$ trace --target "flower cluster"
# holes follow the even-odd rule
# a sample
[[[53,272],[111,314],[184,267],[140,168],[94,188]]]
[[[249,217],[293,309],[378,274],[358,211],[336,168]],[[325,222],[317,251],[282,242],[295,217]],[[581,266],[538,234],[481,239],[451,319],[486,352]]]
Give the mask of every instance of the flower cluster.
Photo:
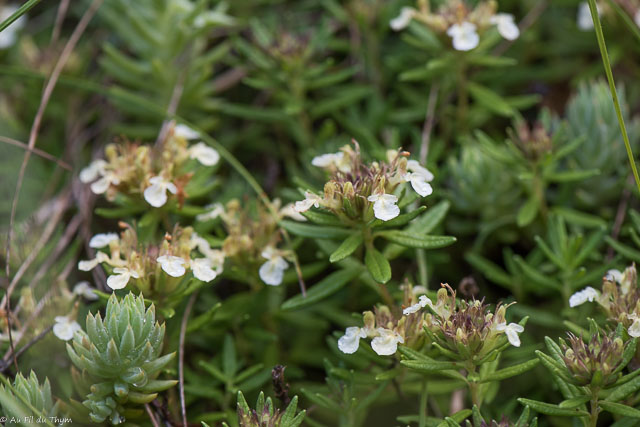
[[[239,270],[246,271],[258,271],[259,278],[267,285],[276,286],[282,283],[284,273],[290,265],[286,260],[288,253],[276,247],[280,239],[277,221],[286,216],[304,220],[299,214],[293,211],[291,204],[280,209],[278,199],[272,203],[274,212],[279,212],[275,215],[260,204],[254,210],[247,206],[243,206],[239,200],[233,199],[224,206],[220,204],[213,205],[209,212],[200,215],[197,219],[201,221],[208,221],[219,217],[224,225],[227,235],[222,244],[223,253],[233,261],[233,265]]]
[[[538,160],[551,151],[553,147],[551,136],[541,121],[535,122],[531,127],[524,121],[520,121],[515,124],[513,131],[509,131],[510,138],[526,158],[534,161]]]
[[[401,183],[410,183],[415,192],[424,198],[433,193],[430,183],[434,177],[432,173],[422,166],[415,160],[408,160],[409,152],[391,150],[387,152],[387,161],[366,164],[362,161],[358,145],[354,141],[355,149],[345,145],[339,152],[321,155],[312,159],[312,165],[325,169],[330,175],[330,180],[324,185],[324,195],[319,195],[307,190],[304,200],[296,202],[295,209],[298,213],[308,211],[311,207],[327,209],[349,224],[366,223],[374,217],[383,221],[391,220],[400,214],[399,199],[394,193]]]
[[[587,302],[596,302],[604,309],[608,316],[609,320],[617,324],[620,323],[626,328],[629,335],[633,337],[640,337],[640,291],[637,284],[637,272],[634,264],[621,272],[617,270],[610,270],[603,279],[602,292],[590,287],[588,287],[572,295],[569,300],[570,307],[575,307]]]
[[[399,16],[393,19],[390,23],[391,28],[396,31],[400,31],[408,26],[412,19],[422,23],[437,33],[445,34],[451,38],[453,49],[460,51],[468,51],[477,47],[480,40],[480,34],[490,27],[495,26],[502,37],[508,40],[516,40],[520,34],[519,28],[515,22],[513,15],[505,13],[497,13],[497,6],[495,1],[479,1],[473,9],[465,0],[448,0],[435,12],[430,11],[429,2],[421,2],[421,7],[417,9],[406,7],[402,8]]]
[[[431,312],[425,316],[425,330],[432,342],[437,343],[441,348],[448,349],[448,354],[461,360],[478,359],[482,358],[503,344],[505,334],[509,343],[514,346],[519,347],[521,343],[518,334],[524,331],[524,326],[514,323],[507,324],[505,316],[508,305],[498,305],[495,313],[491,313],[487,304],[480,300],[462,301],[456,305],[456,294],[449,285],[443,284],[441,289],[437,293],[437,299],[435,304],[425,295],[415,304],[404,309],[404,314],[410,314],[418,312],[424,307],[429,307]]]
[[[137,289],[150,295],[157,292],[170,293],[176,288],[189,269],[195,278],[204,282],[211,282],[222,272],[225,257],[222,251],[211,248],[207,240],[199,236],[190,228],[175,227],[172,234],[167,234],[160,245],[139,245],[136,230],[126,224],[122,224],[126,229],[119,235],[115,233],[98,234],[90,240],[89,246],[99,250],[94,259],[79,261],[78,268],[83,271],[89,271],[99,264],[105,264],[110,267],[111,273],[107,280],[107,285],[112,289],[123,289],[131,282]]]
[[[371,347],[378,355],[392,355],[396,353],[398,344],[403,344],[417,349],[424,340],[424,334],[422,330],[424,323],[424,313],[414,313],[403,315],[400,307],[388,307],[383,305],[374,308],[374,312],[368,311],[363,314],[363,327],[347,327],[345,333],[338,341],[338,347],[343,353],[350,354],[354,353],[358,350],[360,338],[371,338]],[[413,288],[407,284],[404,288],[404,306],[414,304],[417,298],[427,298],[423,295],[416,295],[421,292],[420,287]]]
[[[560,341],[563,354],[562,358],[569,372],[577,384],[582,386],[591,384],[606,387],[616,382],[623,360],[624,345],[622,339],[611,334],[604,334],[600,332],[592,335],[588,343],[584,343],[583,339],[572,334],[568,333],[568,345],[564,340]]]
[[[129,142],[108,145],[105,150],[105,159],[97,159],[81,171],[79,177],[81,182],[89,184],[93,194],[105,194],[108,200],[113,200],[118,192],[140,198],[140,194],[148,204],[156,208],[164,206],[171,196],[176,198],[181,206],[187,196],[185,187],[193,174],[189,164],[192,159],[204,166],[209,167],[216,165],[220,157],[217,151],[201,142],[191,145],[187,142],[200,136],[195,132],[181,124],[171,129],[163,143],[153,147]]]

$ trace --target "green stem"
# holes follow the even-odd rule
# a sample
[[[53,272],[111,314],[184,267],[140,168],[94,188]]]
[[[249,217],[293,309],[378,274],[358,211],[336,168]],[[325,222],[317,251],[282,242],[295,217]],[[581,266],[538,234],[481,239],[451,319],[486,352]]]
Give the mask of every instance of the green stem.
[[[26,13],[38,3],[42,0],[30,0],[25,3],[14,13],[6,19],[0,23],[0,32],[1,32],[19,18]]]
[[[468,95],[467,86],[466,69],[467,69],[464,55],[460,55],[459,58],[457,94],[458,99],[457,112],[457,121],[458,127],[464,134],[466,131],[466,119],[468,107]]]
[[[427,419],[427,402],[428,398],[427,391],[427,382],[426,377],[422,383],[420,399],[419,418],[419,427],[425,427]]]
[[[598,416],[599,412],[598,403],[597,391],[593,391],[592,394],[592,398],[590,403],[591,409],[591,411],[589,417],[589,427],[596,427],[597,425]]]
[[[480,408],[482,403],[482,399],[480,395],[480,384],[474,381],[468,381],[468,384],[471,396],[472,404]],[[474,378],[476,371],[476,366],[470,362],[467,367],[467,379],[472,373]]]
[[[629,161],[638,190],[640,191],[640,180],[628,136],[616,90],[611,67],[600,21],[595,0],[588,0],[591,14],[594,24],[597,39],[605,70],[618,120]]]

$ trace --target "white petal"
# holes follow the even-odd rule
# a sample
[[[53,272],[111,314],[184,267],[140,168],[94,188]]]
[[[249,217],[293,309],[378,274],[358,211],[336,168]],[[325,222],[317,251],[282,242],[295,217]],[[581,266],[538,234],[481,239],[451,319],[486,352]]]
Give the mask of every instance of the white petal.
[[[311,164],[316,167],[327,168],[332,166],[336,166],[339,161],[343,158],[344,154],[342,151],[337,153],[330,153],[321,155],[313,158]]]
[[[164,186],[157,184],[153,184],[144,190],[144,197],[147,202],[154,207],[160,207],[164,205],[167,201],[166,190]]]
[[[95,259],[87,260],[82,260],[78,262],[78,269],[81,271],[90,271],[98,265],[99,261],[97,258],[93,258]]]
[[[520,33],[518,27],[515,23],[513,15],[504,13],[498,13],[491,18],[490,22],[496,25],[499,33],[502,37],[508,40],[514,40],[518,38]]]
[[[98,300],[98,295],[94,291],[94,290],[87,281],[82,281],[75,285],[73,290],[73,294],[81,296],[88,300]]]
[[[622,274],[619,270],[615,269],[610,269],[612,270],[608,270],[605,276],[605,279],[609,281],[614,281],[612,282],[620,283],[622,280]]]
[[[172,277],[180,277],[184,275],[186,271],[184,265],[186,262],[183,258],[175,256],[167,255],[157,257],[156,261],[161,264],[162,270]]]
[[[107,284],[110,288],[114,290],[123,289],[127,284],[131,276],[129,270],[125,268],[115,268],[114,271],[115,275],[110,275],[107,279]]]
[[[372,199],[373,195],[368,198],[369,201],[375,200],[373,208],[374,210],[374,216],[379,219],[385,221],[391,220],[399,215],[400,211],[399,207],[395,204],[398,200],[396,196],[388,194],[384,194],[380,195],[374,195],[377,197],[374,199]]]
[[[412,314],[417,312],[423,308],[423,307],[419,302],[417,303],[405,308],[403,311],[403,315],[407,315]]]
[[[222,204],[218,203],[217,203],[212,206],[208,207],[208,209],[212,208],[211,210],[202,214],[200,214],[196,216],[196,220],[202,222],[215,219],[217,218],[224,213],[224,208]]]
[[[408,170],[417,174],[423,175],[426,181],[429,182],[433,180],[434,179],[434,175],[427,169],[421,165],[418,161],[414,160],[408,160],[407,163],[407,168]]]
[[[92,183],[90,187],[92,192],[95,194],[102,194],[106,192],[110,186],[111,185],[111,181],[107,177],[103,177],[98,180],[93,183]]]
[[[377,331],[379,336],[375,337],[371,342],[371,346],[374,351],[379,355],[392,355],[397,351],[397,347],[398,343],[403,343],[404,341],[402,337],[394,331],[388,329],[382,328],[378,328]]]
[[[201,142],[190,147],[189,152],[189,157],[198,161],[205,166],[212,166],[218,163],[220,156],[218,152],[213,148]]]
[[[454,24],[447,30],[447,34],[452,38],[452,44],[454,48],[459,51],[468,51],[474,49],[479,43],[479,36],[476,31],[476,27],[474,24],[465,21],[460,24]]]
[[[259,275],[261,279],[265,284],[273,286],[277,286],[281,284],[283,279],[284,271],[287,265],[281,257],[276,257],[269,260],[262,265],[259,270]],[[283,261],[285,265],[283,269],[283,264],[279,260]]]
[[[107,162],[101,159],[94,160],[94,161],[86,167],[79,172],[79,178],[82,183],[89,183],[95,180],[100,176],[101,176],[104,169],[107,164]]]
[[[510,344],[518,348],[521,344],[519,336],[517,332],[511,329],[506,329],[505,333],[506,333],[508,340]]]
[[[427,182],[424,176],[416,173],[407,173],[408,177],[405,179],[408,179],[414,191],[423,197],[429,196],[433,193],[433,189],[431,185]]]
[[[408,7],[403,7],[400,12],[398,16],[390,21],[390,27],[395,31],[399,31],[407,27],[410,23],[416,11],[412,8]]]
[[[174,127],[174,134],[176,137],[183,138],[188,140],[195,139],[199,138],[200,136],[198,132],[183,124],[179,124]]]
[[[103,234],[98,234],[92,237],[89,243],[89,247],[94,248],[102,248],[107,246],[113,241],[117,241],[119,238],[118,234],[114,233],[101,233]]]
[[[575,293],[570,297],[569,302],[570,307],[575,307],[580,305],[588,301],[591,302],[598,298],[599,294],[593,287],[588,287],[584,289]]]
[[[348,327],[345,332],[345,334],[338,341],[338,348],[344,353],[348,354],[352,354],[356,352],[359,347],[359,339],[366,337],[366,333],[362,329],[358,327]]]
[[[53,327],[53,332],[55,336],[62,340],[67,341],[71,340],[77,331],[81,330],[80,325],[75,321],[73,321],[67,317],[63,316],[57,316],[55,319],[55,323]]]
[[[296,205],[292,203],[286,205],[280,210],[280,214],[285,217],[288,217],[297,221],[303,222],[308,220],[307,219],[307,218],[300,214],[298,210],[296,209]],[[296,204],[298,203],[297,201]]]
[[[191,260],[190,266],[192,270],[194,276],[199,280],[206,282],[210,282],[216,278],[217,274],[212,268],[212,263],[210,259],[204,258],[198,258],[200,259]]]
[[[636,318],[628,329],[628,332],[630,336],[636,338],[640,337],[640,318]]]

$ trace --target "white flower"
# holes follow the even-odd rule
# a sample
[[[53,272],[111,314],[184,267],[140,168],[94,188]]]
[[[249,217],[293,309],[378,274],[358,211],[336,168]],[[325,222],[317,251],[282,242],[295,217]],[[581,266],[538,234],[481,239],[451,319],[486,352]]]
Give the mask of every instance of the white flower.
[[[319,207],[322,201],[321,197],[306,190],[305,195],[305,199],[295,202],[294,208],[296,212],[301,213],[299,212],[304,212],[308,210],[313,206],[317,208]]]
[[[311,164],[314,166],[327,169],[331,169],[334,168],[342,172],[349,172],[351,168],[348,157],[344,155],[344,152],[337,152],[335,153],[330,153],[317,156],[313,158]]]
[[[496,330],[501,332],[505,332],[507,336],[509,343],[515,347],[519,347],[521,343],[520,339],[518,334],[524,332],[524,327],[518,324],[514,323],[509,323],[507,326],[506,321],[496,325]]]
[[[575,293],[570,297],[569,302],[570,307],[575,307],[580,305],[588,301],[591,302],[598,298],[599,294],[594,288],[590,287],[586,287],[586,288],[582,290]]]
[[[410,182],[412,187],[416,193],[423,197],[428,196],[433,193],[433,189],[431,185],[427,181],[425,175],[413,172],[407,172],[404,177],[405,181]]]
[[[633,321],[632,325],[628,328],[628,332],[630,336],[636,338],[640,337],[640,317],[639,317],[634,313],[627,315],[628,319],[633,320]]]
[[[186,262],[183,258],[175,256],[169,255],[164,255],[157,258],[156,260],[161,266],[162,270],[172,277],[180,277],[184,275],[186,271],[184,266]]]
[[[53,327],[53,332],[56,337],[64,341],[68,341],[72,339],[75,333],[76,332],[81,330],[80,325],[74,320],[69,317],[65,316],[55,316],[55,323]]]
[[[378,328],[377,331],[379,335],[374,338],[371,342],[371,346],[374,351],[379,355],[392,355],[397,351],[397,347],[398,343],[404,343],[403,337],[395,331],[383,328]]]
[[[213,148],[209,146],[202,142],[199,142],[189,148],[189,158],[198,160],[203,166],[213,166],[219,162],[220,156],[218,152]]]
[[[303,222],[308,220],[296,210],[295,205],[294,203],[290,203],[286,205],[280,210],[280,214],[284,217],[288,217],[297,221]]]
[[[215,279],[218,273],[212,269],[212,261],[207,258],[199,258],[197,259],[190,260],[190,267],[193,273],[194,277],[204,282],[209,282]]]
[[[198,132],[183,124],[179,124],[174,127],[174,136],[188,140],[196,139],[200,136]]]
[[[154,176],[148,181],[152,184],[144,190],[144,197],[147,202],[154,207],[162,207],[167,201],[167,196],[166,192],[168,191],[173,194],[177,194],[177,187],[171,182],[166,180],[160,176]]]
[[[136,279],[140,277],[138,273],[134,270],[124,267],[113,268],[113,273],[116,274],[110,275],[107,279],[107,284],[110,288],[115,290],[124,288],[128,282],[131,277],[136,278]]]
[[[612,282],[621,283],[623,277],[622,272],[616,269],[610,269],[612,270],[608,270],[605,276],[605,280],[612,281]]]
[[[13,45],[17,39],[17,34],[25,25],[26,18],[23,14],[9,26],[0,33],[0,49],[5,49]],[[0,23],[6,20],[18,10],[18,6],[12,5],[0,6]]]
[[[268,260],[259,268],[259,275],[262,281],[268,285],[276,286],[282,283],[284,272],[288,268],[288,263],[278,253],[273,247],[268,247],[262,252],[261,256]]]
[[[111,242],[119,240],[118,234],[114,233],[103,233],[95,235],[91,238],[89,243],[89,247],[94,248],[102,248],[108,246]]]
[[[80,171],[79,176],[80,181],[86,184],[91,182],[102,176],[108,163],[106,161],[101,159],[97,159],[92,162],[86,167]]]
[[[375,217],[384,221],[390,220],[398,216],[400,212],[400,210],[396,203],[398,200],[397,196],[390,194],[386,194],[376,194],[370,195],[367,199],[372,202],[374,202],[373,208]]]
[[[367,336],[365,329],[357,327],[348,327],[345,331],[345,335],[338,339],[338,347],[342,352],[347,354],[351,354],[355,353],[358,349],[359,345],[359,340]]]
[[[220,275],[223,271],[224,264],[225,260],[225,253],[221,250],[215,250],[211,250],[206,253],[206,257],[210,260],[212,264],[212,269],[217,273],[215,274]]]
[[[117,186],[120,182],[119,177],[112,171],[104,171],[102,177],[96,181],[91,184],[90,188],[94,194],[102,194],[106,192],[112,184]]]
[[[407,169],[410,171],[424,176],[426,181],[430,182],[434,179],[434,175],[427,169],[421,165],[418,161],[414,160],[408,160],[407,163]]]
[[[419,300],[419,302],[408,307],[403,310],[403,315],[413,314],[428,305],[431,307],[433,307],[432,301],[427,297],[424,295],[420,295]]]
[[[500,35],[507,40],[513,41],[519,37],[520,33],[519,29],[514,20],[514,16],[510,14],[504,13],[498,13],[490,18],[490,23],[497,26],[497,29]]]
[[[473,49],[479,45],[479,36],[476,30],[476,26],[472,23],[465,21],[461,23],[452,25],[447,31],[447,33],[452,39],[453,48],[459,51],[468,51]]]
[[[593,21],[588,3],[583,1],[578,7],[577,18],[577,24],[578,28],[584,31],[588,31],[593,29],[594,27]],[[602,12],[600,7],[597,3],[596,7],[599,17]]]
[[[96,252],[96,258],[89,260],[82,260],[78,262],[78,269],[82,271],[89,271],[96,267],[98,264],[109,261],[108,255],[102,252]]]
[[[81,296],[88,300],[98,300],[98,295],[94,291],[94,290],[87,281],[83,281],[78,283],[74,286],[73,293],[75,295]]]
[[[202,222],[215,219],[224,213],[224,209],[223,205],[219,203],[216,203],[206,208],[211,210],[202,214],[198,214],[195,219]]]
[[[410,23],[412,19],[416,12],[416,10],[412,8],[408,7],[403,7],[400,12],[398,16],[390,21],[390,27],[395,31],[399,31],[405,29]]]

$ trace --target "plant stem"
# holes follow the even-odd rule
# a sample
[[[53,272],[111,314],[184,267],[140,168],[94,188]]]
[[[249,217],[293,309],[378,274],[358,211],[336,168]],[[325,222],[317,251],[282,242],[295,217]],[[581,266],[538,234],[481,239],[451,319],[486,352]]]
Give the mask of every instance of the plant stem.
[[[476,405],[479,409],[481,406],[482,400],[479,392],[480,386],[477,382],[473,381],[468,381],[469,388],[473,405]],[[472,363],[468,363],[467,370],[467,379],[470,375],[468,374],[474,374],[473,376],[475,377],[476,370],[476,366]]]
[[[422,383],[420,399],[419,416],[419,427],[426,427],[427,407],[427,401],[428,397],[427,392],[427,382],[426,377]]]
[[[629,161],[638,190],[640,191],[640,180],[628,136],[616,90],[611,67],[600,21],[595,0],[588,0],[590,10],[593,21],[597,39],[605,70],[618,120]]]
[[[592,391],[592,398],[590,404],[591,408],[591,412],[589,416],[589,427],[596,427],[597,425],[598,416],[599,412],[598,407],[598,402],[597,391]]]

